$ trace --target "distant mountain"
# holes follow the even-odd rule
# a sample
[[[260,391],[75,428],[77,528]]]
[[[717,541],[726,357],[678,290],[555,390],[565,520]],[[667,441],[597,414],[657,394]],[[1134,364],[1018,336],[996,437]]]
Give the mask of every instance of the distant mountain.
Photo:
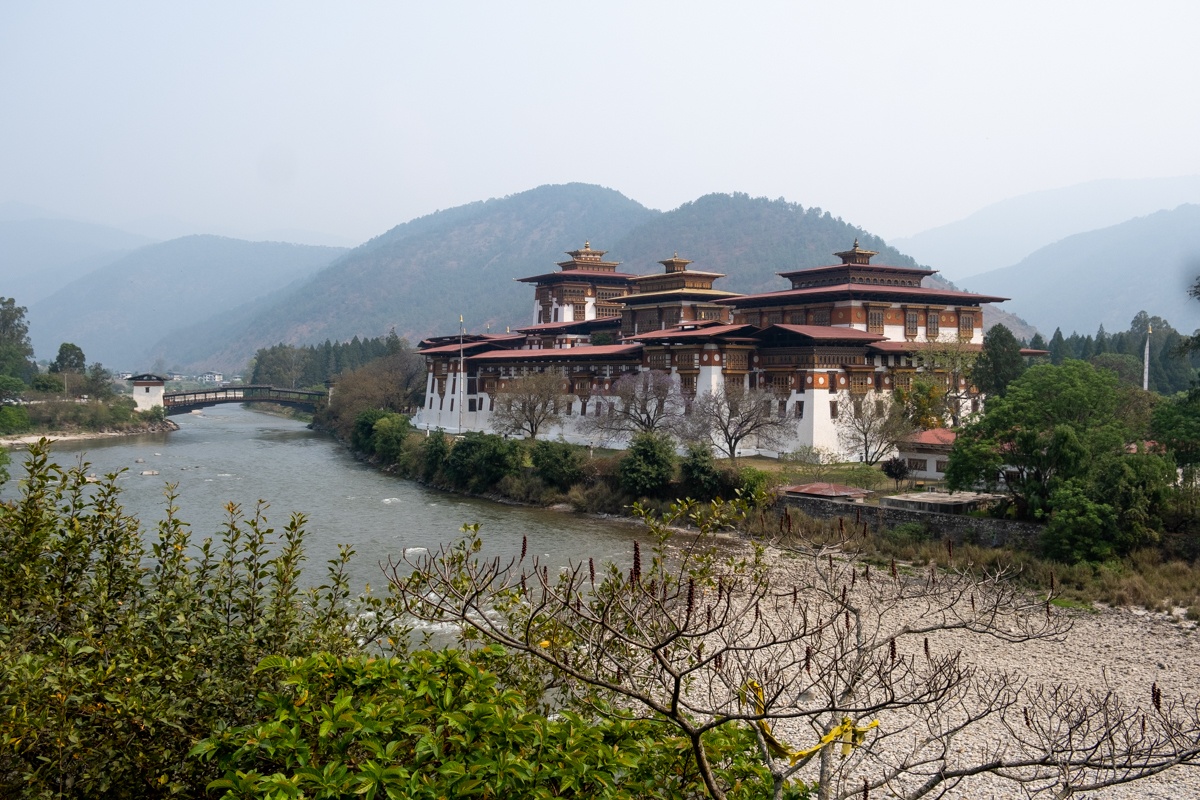
[[[470,330],[503,330],[506,325],[528,324],[534,302],[529,287],[513,279],[555,270],[555,262],[564,260],[563,250],[581,248],[588,239],[598,249],[659,214],[607,188],[578,184],[541,187],[504,198],[488,200],[437,212],[400,225],[353,250],[305,283],[245,312],[241,325],[226,336],[208,338],[210,351],[197,359],[229,369],[240,368],[258,348],[279,343],[312,343],[386,334],[391,327],[410,339],[457,330],[460,313]],[[236,325],[234,315],[224,318],[224,324]],[[154,348],[169,352],[168,341]]]
[[[775,273],[836,262],[832,254],[849,248],[856,237],[863,247],[881,253],[873,261],[900,266],[917,266],[916,262],[870,233],[816,208],[806,209],[795,203],[737,194],[709,194],[647,221],[610,246],[610,256],[624,261],[623,271],[644,274],[663,270],[656,262],[671,257],[674,252],[695,262],[695,268],[727,274],[714,288],[745,293],[780,291],[791,285]]]
[[[1180,331],[1191,332],[1200,326],[1200,304],[1188,297],[1185,290],[1200,273],[1200,205],[1184,205],[1170,211],[1162,211],[1096,231],[1078,234],[1043,248],[1018,263],[961,281],[968,290],[1012,297],[1005,307],[1038,327],[1047,339],[1057,326],[1065,332],[1094,333],[1102,323],[1108,331],[1125,330],[1139,310],[1165,318]]]
[[[645,274],[662,270],[656,262],[676,254],[693,260],[698,269],[727,273],[719,288],[748,293],[786,289],[788,285],[776,272],[831,263],[834,252],[850,247],[857,237],[862,246],[881,251],[876,262],[915,267],[916,262],[869,233],[819,209],[740,194],[709,194],[667,213],[654,212],[610,189],[581,184],[542,187],[508,197],[440,211],[399,226],[348,253],[306,282],[172,333],[155,344],[151,351],[172,364],[239,370],[258,348],[283,342],[297,344],[383,335],[392,327],[411,340],[456,331],[461,313],[470,332],[498,331],[531,323],[533,303],[532,288],[513,279],[554,271],[564,252],[588,242],[622,264],[621,271]]]
[[[1068,236],[1115,225],[1124,221],[1188,203],[1200,203],[1200,175],[1171,178],[1130,180],[1099,180],[1068,187],[1022,195],[993,204],[961,220],[905,238],[892,239],[890,243],[922,262],[940,270],[950,279],[960,281],[970,276],[1012,265],[1041,248]]]
[[[0,211],[0,295],[15,298],[19,305],[30,306],[82,276],[139,247],[152,243],[153,239],[106,226],[59,218],[32,217],[27,215],[45,212],[31,207],[8,202]]]
[[[38,358],[55,358],[59,344],[65,341],[80,345],[90,361],[100,361],[111,368],[144,369],[152,365],[145,362],[148,344],[172,332],[266,295],[301,278],[307,278],[347,251],[343,249],[268,242],[250,242],[213,236],[191,236],[143,247],[77,280],[29,308],[30,335]]]

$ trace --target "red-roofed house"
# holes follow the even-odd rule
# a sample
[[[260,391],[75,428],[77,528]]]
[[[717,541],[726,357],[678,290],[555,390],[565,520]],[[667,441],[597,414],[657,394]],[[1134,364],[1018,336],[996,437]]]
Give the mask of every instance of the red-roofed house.
[[[908,464],[911,478],[915,480],[944,480],[949,454],[957,437],[955,432],[945,428],[937,428],[920,432],[909,437],[905,441],[898,449],[900,457],[905,459]]]

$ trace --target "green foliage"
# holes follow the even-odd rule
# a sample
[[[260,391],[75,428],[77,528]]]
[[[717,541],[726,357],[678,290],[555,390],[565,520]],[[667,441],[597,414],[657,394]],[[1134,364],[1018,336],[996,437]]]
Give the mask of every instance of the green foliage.
[[[537,441],[533,446],[530,454],[535,474],[548,485],[556,487],[561,491],[566,491],[574,484],[582,480],[584,459],[582,447],[561,442]]]
[[[83,351],[78,345],[64,341],[60,346],[56,357],[49,367],[50,373],[83,373],[86,368],[86,359]]]
[[[28,411],[25,406],[6,406],[0,406],[0,434],[10,435],[28,432],[31,428],[31,423]]]
[[[185,758],[194,741],[254,719],[256,694],[280,689],[276,675],[254,671],[260,660],[275,653],[295,658],[318,650],[347,655],[378,634],[363,627],[361,611],[377,609],[377,603],[355,609],[347,603],[346,549],[332,563],[323,587],[305,592],[299,586],[306,521],[298,514],[279,532],[268,526],[261,507],[248,517],[231,503],[228,522],[217,540],[194,541],[186,524],[175,516],[174,496],[168,491],[165,517],[150,535],[121,507],[116,474],[94,484],[86,479],[87,464],[65,470],[51,463],[45,441],[30,450],[19,497],[0,509],[0,796],[19,798],[111,798],[202,797],[202,787],[217,775],[211,766]]]
[[[360,412],[355,419],[351,434],[350,443],[351,448],[369,455],[374,453],[372,442],[375,424],[388,414],[384,409],[372,408]]]
[[[33,377],[31,385],[34,391],[50,394],[62,394],[65,390],[65,385],[62,377],[58,375],[39,374]]]
[[[680,463],[680,472],[682,484],[682,492],[685,496],[704,501],[712,500],[720,496],[722,485],[721,472],[717,467],[710,448],[701,444],[692,444],[687,446],[687,454]]]
[[[524,459],[524,451],[520,442],[506,439],[498,435],[469,432],[456,440],[444,464],[444,473],[448,481],[457,488],[464,488],[474,492],[482,492],[490,490],[506,476],[516,474],[521,469]]]
[[[7,375],[0,375],[0,402],[18,398],[26,391],[27,387],[24,381],[19,378]]]
[[[1117,520],[1112,505],[1093,501],[1080,481],[1070,481],[1055,489],[1050,501],[1053,511],[1043,533],[1042,542],[1043,551],[1047,556],[1065,563],[1074,563],[1078,561],[1103,561],[1116,555]]]
[[[909,389],[899,388],[895,391],[895,398],[904,417],[915,427],[921,430],[928,430],[945,426],[948,411],[945,384],[941,381],[935,379],[933,375],[926,376],[921,373],[913,377]]]
[[[636,497],[658,497],[674,477],[675,459],[674,446],[670,439],[662,435],[650,433],[639,433],[632,438],[627,455],[621,460],[619,468],[619,478],[621,487]]]
[[[1139,452],[1125,453],[1126,442],[1137,437],[1122,421],[1125,416],[1115,375],[1084,362],[1068,360],[1060,366],[1037,364],[1010,385],[1006,395],[990,401],[983,417],[962,431],[951,453],[946,479],[952,490],[980,486],[993,490],[1002,487],[1011,494],[1018,517],[1048,519],[1042,547],[1049,556],[1069,561],[1106,559],[1155,542],[1163,526],[1162,519],[1175,477],[1171,463],[1161,456]]]
[[[14,298],[0,297],[0,374],[25,380],[31,379],[37,368],[32,364],[33,350],[28,334],[28,326],[25,316],[27,309],[17,305]]]
[[[991,327],[985,334],[981,352],[973,367],[971,378],[976,387],[987,396],[1004,396],[1009,383],[1017,378],[1024,372],[1026,365],[1020,352],[1021,348],[1020,344],[1007,327],[1000,323]]]
[[[691,798],[703,791],[689,762],[688,743],[658,722],[630,719],[619,713],[590,719],[566,709],[549,718],[529,710],[524,698],[481,665],[505,658],[504,652],[494,647],[465,655],[453,650],[416,652],[409,658],[339,659],[323,654],[301,659],[268,658],[259,670],[278,675],[282,690],[262,695],[259,722],[223,732],[195,746],[194,755],[219,764],[225,776],[211,783],[210,790],[223,790],[222,800],[248,800],[271,797],[340,798],[362,796],[436,800],[449,797],[512,798]],[[732,761],[731,778],[762,781],[751,758],[753,739],[743,727],[710,735],[708,743],[720,761]]]
[[[433,483],[439,479],[450,452],[450,445],[444,432],[440,429],[431,433],[425,441],[423,456],[422,473],[424,480]]]
[[[387,463],[394,463],[400,459],[404,450],[407,440],[412,430],[408,417],[401,414],[391,413],[386,413],[374,423],[370,444],[374,453]]]
[[[1049,497],[1062,482],[1086,476],[1095,462],[1104,456],[1121,454],[1125,432],[1116,419],[1117,397],[1115,377],[1081,361],[1068,361],[1060,366],[1045,364],[1032,366],[1022,377],[1011,383],[1005,396],[992,399],[981,418],[961,431],[950,457],[946,477],[951,489],[969,489],[979,485],[995,491],[1004,477],[1004,487],[1013,495],[1019,517],[1037,517],[1049,511]]]
[[[765,495],[770,485],[771,473],[751,467],[742,467],[738,474],[742,496],[749,497],[755,497]]]
[[[61,399],[32,403],[22,407],[28,411],[30,424],[33,430],[48,431],[113,431],[133,429],[144,424],[145,420],[135,412],[137,403],[129,396],[122,396],[103,401],[79,402]]]
[[[1194,390],[1188,393],[1159,404],[1154,410],[1151,423],[1152,437],[1170,452],[1179,466],[1193,468],[1200,465],[1200,390]]]
[[[8,467],[10,463],[10,457],[7,449],[0,446],[0,485],[2,485],[8,481],[9,477]]]
[[[895,456],[882,462],[881,469],[885,475],[893,480],[898,488],[900,482],[904,480],[909,476],[910,470],[907,460],[899,456]]]

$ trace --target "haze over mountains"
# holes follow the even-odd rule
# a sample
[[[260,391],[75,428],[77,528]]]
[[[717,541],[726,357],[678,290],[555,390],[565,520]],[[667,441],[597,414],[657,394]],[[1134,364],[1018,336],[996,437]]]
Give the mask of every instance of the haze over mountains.
[[[115,368],[150,367],[144,361],[148,343],[177,328],[195,323],[274,291],[277,287],[305,278],[331,262],[346,250],[273,242],[249,242],[213,236],[189,236],[137,249],[73,282],[29,307],[30,335],[38,357],[53,358],[60,343],[66,341],[80,345],[90,361],[98,361]]]
[[[1141,216],[1187,203],[1200,203],[1200,176],[1179,177],[1130,180],[1114,179],[1093,181],[1063,188],[1020,195],[990,205],[960,220],[907,237],[893,239],[891,243],[922,263],[942,271],[944,278],[959,282],[970,276],[1013,265],[1040,248],[1072,235],[1108,227]]]
[[[1042,248],[1013,265],[968,278],[961,283],[970,291],[1001,294],[1013,298],[1004,306],[1039,328],[1048,337],[1057,326],[1065,332],[1094,333],[1101,323],[1110,331],[1127,329],[1133,316],[1141,309],[1166,319],[1177,329],[1187,334],[1200,326],[1200,304],[1187,296],[1187,288],[1200,272],[1200,205],[1183,205],[1175,209],[1158,212],[1095,231],[1074,235]]]
[[[9,206],[0,207],[0,293],[30,307],[31,331],[39,358],[53,358],[60,341],[73,341],[112,368],[148,369],[156,362],[189,370],[239,371],[258,348],[283,342],[298,344],[382,335],[392,328],[410,340],[457,331],[459,313],[471,332],[529,325],[532,317],[532,289],[514,279],[554,271],[564,252],[589,242],[632,273],[659,272],[658,261],[677,253],[702,269],[727,273],[719,288],[745,293],[785,289],[775,272],[825,264],[857,237],[862,245],[881,252],[874,262],[913,266],[919,262],[874,235],[817,208],[740,194],[710,194],[665,213],[650,209],[612,189],[586,184],[551,185],[437,212],[396,226],[353,250],[196,236],[147,245],[144,237],[67,220],[30,219]],[[1025,316],[1048,336],[1056,326],[1090,333],[1102,322],[1111,330],[1123,328],[1140,309],[1165,317],[1184,332],[1198,326],[1183,288],[1200,269],[1199,206],[1187,206],[1112,227],[1075,235],[957,284],[967,289],[1012,297],[1014,301],[986,310],[987,325],[1001,320],[1023,338],[1034,331],[1006,311]],[[1015,198],[908,242],[948,241],[975,232],[981,240],[951,245],[954,277],[1046,237],[1079,220],[1091,221],[1186,194],[1200,179],[1150,183],[1120,202],[1113,201],[1108,182],[1056,194],[1062,213],[1050,222],[1046,193]],[[979,220],[990,220],[1004,230],[995,232]]]

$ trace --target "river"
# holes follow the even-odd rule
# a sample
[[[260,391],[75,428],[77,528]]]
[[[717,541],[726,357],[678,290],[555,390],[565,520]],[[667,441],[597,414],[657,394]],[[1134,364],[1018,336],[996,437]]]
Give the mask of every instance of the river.
[[[54,459],[65,466],[87,461],[89,470],[101,475],[124,470],[118,480],[126,510],[136,515],[149,533],[163,516],[165,484],[177,485],[179,517],[190,525],[195,539],[220,535],[227,503],[238,503],[246,514],[252,513],[259,498],[271,503],[266,515],[272,527],[281,528],[295,511],[308,516],[306,582],[320,582],[326,561],[337,556],[339,544],[348,544],[357,552],[351,563],[351,580],[356,589],[384,584],[380,563],[401,556],[405,548],[434,548],[457,539],[462,524],[479,522],[488,553],[519,555],[522,535],[528,536],[529,551],[556,566],[593,557],[598,565],[607,560],[631,564],[634,538],[645,533],[629,523],[555,511],[506,505],[440,492],[384,474],[356,460],[330,436],[311,431],[301,423],[224,404],[197,414],[175,416],[179,431],[54,444]],[[22,475],[22,451],[13,451],[9,484],[0,491],[0,497],[10,499],[17,491],[16,482]]]

